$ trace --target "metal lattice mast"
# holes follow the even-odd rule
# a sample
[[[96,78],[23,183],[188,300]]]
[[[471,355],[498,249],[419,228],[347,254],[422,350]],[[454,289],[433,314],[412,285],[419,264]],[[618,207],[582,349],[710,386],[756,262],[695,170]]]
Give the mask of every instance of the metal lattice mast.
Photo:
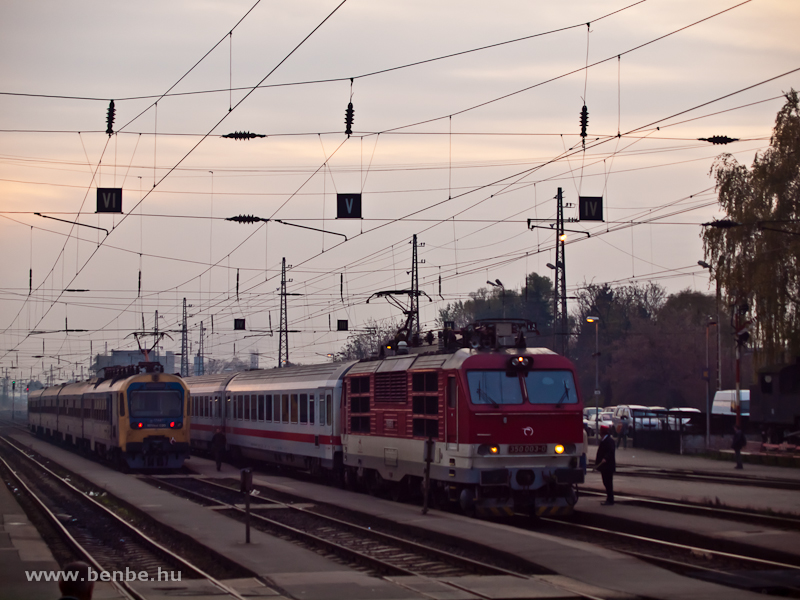
[[[555,289],[556,300],[555,305],[556,310],[554,314],[554,330],[560,338],[560,343],[553,349],[566,357],[568,353],[568,341],[569,343],[566,285],[565,266],[565,238],[562,190],[559,186],[557,194],[557,223]]]
[[[200,336],[198,350],[198,362],[197,375],[204,375],[204,333],[205,333],[203,321],[200,321]]]
[[[419,305],[419,291],[418,268],[417,245],[417,235],[414,233],[412,242],[413,246],[412,253],[412,278],[411,287],[412,289],[410,310],[412,314],[412,320],[409,334],[419,337],[420,332]]]
[[[187,312],[187,303],[186,298],[183,298],[182,321],[182,327],[181,331],[182,335],[181,342],[181,371],[180,369],[181,376],[186,377],[189,373],[188,360],[189,356],[188,343]]]
[[[287,306],[286,273],[285,256],[282,260],[282,269],[280,295],[280,314],[279,337],[279,346],[278,367],[281,368],[288,362],[288,329]]]

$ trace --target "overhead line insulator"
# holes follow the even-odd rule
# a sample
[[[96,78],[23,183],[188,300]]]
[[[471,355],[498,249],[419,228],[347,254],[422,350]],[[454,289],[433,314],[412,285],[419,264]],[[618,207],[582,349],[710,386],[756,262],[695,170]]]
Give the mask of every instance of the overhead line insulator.
[[[220,137],[238,140],[246,140],[256,138],[264,138],[267,136],[263,134],[257,134],[249,132],[244,131],[240,132],[235,130],[235,132],[223,135]]]
[[[106,132],[110,137],[114,133],[113,128],[115,117],[115,104],[113,98],[110,102],[107,112],[107,127]]]
[[[727,136],[720,136],[716,135],[718,136],[714,136],[707,138],[698,138],[699,141],[705,141],[710,142],[714,145],[725,145],[732,142],[739,141],[738,138],[731,138]]]
[[[587,105],[583,105],[580,116],[580,121],[581,131],[580,135],[583,139],[587,136],[588,118],[588,110],[586,106]]]
[[[348,137],[352,134],[352,127],[354,119],[354,108],[352,102],[350,102],[347,107],[345,117],[345,122],[346,128],[345,132]]]
[[[224,220],[236,222],[242,224],[250,224],[260,222],[268,222],[270,219],[264,219],[256,216],[250,215],[240,215],[232,217],[227,218]]]

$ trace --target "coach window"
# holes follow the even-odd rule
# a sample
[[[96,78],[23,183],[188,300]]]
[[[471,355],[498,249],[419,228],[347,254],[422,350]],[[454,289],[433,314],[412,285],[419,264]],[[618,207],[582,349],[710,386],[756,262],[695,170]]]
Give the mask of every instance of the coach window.
[[[308,423],[308,398],[307,394],[300,394],[299,396],[300,420],[299,418],[300,423]]]
[[[119,401],[119,415],[121,416],[125,416],[125,409],[124,396],[123,394],[119,394],[118,403]]]
[[[272,421],[273,412],[272,401],[272,395],[265,395],[265,421]]]
[[[298,423],[298,394],[291,394],[291,423]]]
[[[323,394],[319,394],[319,425],[322,426],[326,425],[326,405],[325,400]]]
[[[313,425],[315,422],[315,395],[310,393],[309,398],[309,423]]]
[[[283,423],[289,423],[289,394],[282,394],[281,398],[282,420]]]
[[[251,416],[251,399],[250,395],[244,395],[244,420],[249,421]]]
[[[258,421],[265,421],[265,399],[264,395],[258,395]]]

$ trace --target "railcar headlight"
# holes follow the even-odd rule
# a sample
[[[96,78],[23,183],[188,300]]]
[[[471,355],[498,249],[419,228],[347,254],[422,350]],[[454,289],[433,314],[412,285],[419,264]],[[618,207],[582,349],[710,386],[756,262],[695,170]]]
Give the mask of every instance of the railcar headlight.
[[[495,455],[499,454],[499,446],[495,445],[483,444],[477,448],[477,453],[482,456],[491,455]]]
[[[565,448],[563,445],[559,444],[557,444],[554,449],[556,454],[563,454],[565,450]]]

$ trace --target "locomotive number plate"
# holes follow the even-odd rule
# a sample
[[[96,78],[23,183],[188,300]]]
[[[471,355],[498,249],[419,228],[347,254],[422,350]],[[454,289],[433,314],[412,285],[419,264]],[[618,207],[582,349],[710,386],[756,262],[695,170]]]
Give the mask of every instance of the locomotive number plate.
[[[509,454],[543,454],[547,452],[547,444],[516,444],[509,446]]]

